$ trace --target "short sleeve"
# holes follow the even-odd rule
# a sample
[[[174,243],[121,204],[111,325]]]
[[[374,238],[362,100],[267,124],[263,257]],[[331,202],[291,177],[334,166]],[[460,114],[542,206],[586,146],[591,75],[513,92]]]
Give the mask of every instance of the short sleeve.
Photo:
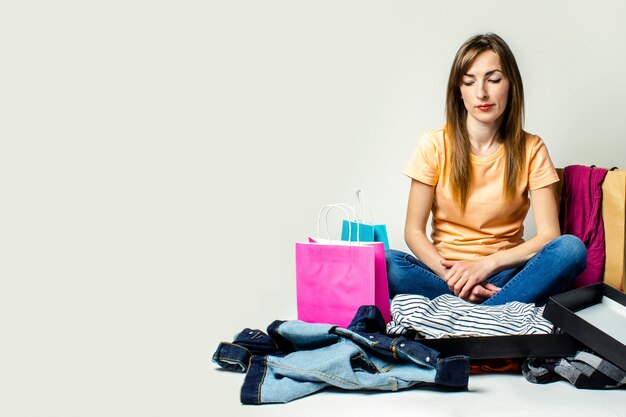
[[[530,154],[527,155],[529,163],[528,178],[528,182],[529,190],[535,190],[560,181],[548,152],[547,148],[542,140],[538,137],[533,137],[534,140],[530,147]]]
[[[403,173],[409,177],[429,185],[433,186],[437,184],[439,177],[439,170],[438,145],[434,136],[431,132],[427,131],[421,137],[412,153],[410,158],[405,167]]]

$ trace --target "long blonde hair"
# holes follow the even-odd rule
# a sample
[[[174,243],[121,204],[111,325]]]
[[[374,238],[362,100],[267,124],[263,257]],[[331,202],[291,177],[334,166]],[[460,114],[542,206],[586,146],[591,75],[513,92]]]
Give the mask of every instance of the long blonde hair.
[[[488,33],[470,38],[461,46],[456,55],[450,73],[446,96],[446,127],[445,131],[451,145],[451,186],[454,199],[464,212],[466,206],[471,174],[470,167],[470,148],[469,135],[467,129],[467,111],[462,100],[460,89],[462,78],[478,55],[486,51],[494,51],[499,57],[504,75],[509,79],[509,95],[507,105],[499,129],[499,134],[505,148],[506,161],[503,188],[504,199],[509,202],[514,199],[518,181],[525,163],[525,140],[526,134],[523,129],[524,113],[524,97],[522,79],[514,56],[506,42],[496,34]]]

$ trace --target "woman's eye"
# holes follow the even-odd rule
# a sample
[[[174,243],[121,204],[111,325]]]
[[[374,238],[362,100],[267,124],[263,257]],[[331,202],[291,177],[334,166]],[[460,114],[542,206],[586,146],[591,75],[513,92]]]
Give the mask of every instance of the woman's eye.
[[[464,81],[463,84],[465,86],[470,86],[474,84],[474,82],[470,81]]]
[[[501,81],[501,77],[500,79],[491,79],[488,81],[494,84],[496,84],[500,82]]]

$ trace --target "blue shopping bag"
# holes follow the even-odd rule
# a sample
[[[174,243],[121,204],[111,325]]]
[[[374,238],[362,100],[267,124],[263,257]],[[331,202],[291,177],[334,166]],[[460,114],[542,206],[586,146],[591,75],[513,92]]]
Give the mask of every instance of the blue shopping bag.
[[[344,220],[342,226],[342,232],[341,239],[345,241],[357,241],[357,239],[363,242],[383,242],[385,250],[389,250],[389,245],[386,225],[382,224],[374,224],[371,208],[362,190],[358,189],[355,194],[355,206],[356,210],[355,221]]]

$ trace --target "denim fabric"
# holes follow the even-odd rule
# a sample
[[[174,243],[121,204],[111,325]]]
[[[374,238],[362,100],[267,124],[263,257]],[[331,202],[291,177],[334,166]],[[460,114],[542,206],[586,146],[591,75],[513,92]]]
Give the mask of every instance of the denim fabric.
[[[259,330],[246,328],[235,336],[233,343],[222,342],[212,360],[225,369],[235,372],[240,372],[247,373],[249,362],[252,356],[264,355],[277,352],[279,348],[275,341],[266,334]]]
[[[248,404],[285,403],[316,392],[326,387],[332,386],[350,390],[368,389],[393,391],[410,387],[420,383],[433,383],[453,387],[467,387],[469,372],[469,362],[466,356],[440,358],[438,352],[410,339],[389,337],[384,334],[385,322],[376,306],[362,306],[347,329],[325,324],[312,324],[299,321],[276,321],[268,327],[268,336],[257,330],[246,329],[238,335],[233,343],[221,343],[213,357],[213,361],[226,369],[247,372],[241,392],[241,402]]]
[[[485,305],[493,305],[504,304],[511,301],[519,301],[525,303],[545,304],[549,296],[559,293],[570,287],[577,275],[585,268],[586,260],[586,249],[583,243],[577,237],[570,235],[563,235],[550,242],[527,262],[519,267],[501,271],[489,277],[487,281],[501,288],[498,293],[483,303]],[[443,279],[438,276],[424,264],[412,255],[396,250],[389,250],[387,254],[387,263],[390,297],[400,294],[413,294],[422,295],[432,299],[444,294],[453,294]]]

